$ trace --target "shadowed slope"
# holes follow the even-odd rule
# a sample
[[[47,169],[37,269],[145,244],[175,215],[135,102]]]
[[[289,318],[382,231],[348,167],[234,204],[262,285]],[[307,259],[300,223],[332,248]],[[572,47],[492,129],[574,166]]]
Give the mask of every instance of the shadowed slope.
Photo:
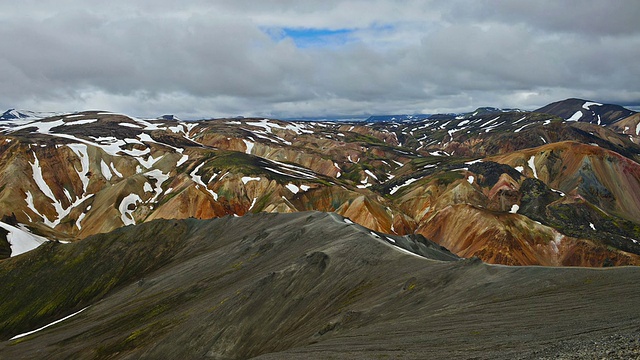
[[[626,268],[602,270],[488,266],[477,260],[443,261],[429,260],[395,247],[393,243],[419,251],[431,258],[457,260],[448,251],[420,237],[393,237],[370,231],[335,214],[315,213],[259,214],[238,218],[228,217],[206,221],[190,219],[177,221],[159,220],[92,237],[74,245],[49,244],[29,253],[0,262],[0,281],[4,287],[0,323],[3,340],[91,306],[73,317],[34,334],[0,343],[0,357],[13,359],[28,358],[177,358],[244,359],[262,355],[266,358],[368,358],[398,356],[405,358],[456,356],[467,359],[476,356],[513,358],[513,354],[527,354],[550,342],[582,336],[603,336],[614,332],[627,333],[638,328],[640,291],[637,281],[640,269]]]

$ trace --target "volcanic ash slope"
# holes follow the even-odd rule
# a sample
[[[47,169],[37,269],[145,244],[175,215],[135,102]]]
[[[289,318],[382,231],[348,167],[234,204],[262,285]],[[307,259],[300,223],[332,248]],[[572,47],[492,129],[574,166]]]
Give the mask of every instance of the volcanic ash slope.
[[[348,358],[352,359],[393,358],[418,359],[454,356],[458,358],[504,358],[533,357],[541,351],[573,340],[585,345],[607,336],[636,336],[640,327],[640,286],[637,281],[640,269],[631,267],[603,269],[488,266],[476,259],[461,260],[439,246],[418,236],[401,237],[372,232],[336,214],[313,212],[287,214],[261,214],[205,220],[157,220],[93,236],[74,244],[48,243],[31,252],[0,262],[0,338],[0,358],[149,359],[181,358],[188,359],[307,359]],[[31,334],[14,338],[73,314],[72,317]]]

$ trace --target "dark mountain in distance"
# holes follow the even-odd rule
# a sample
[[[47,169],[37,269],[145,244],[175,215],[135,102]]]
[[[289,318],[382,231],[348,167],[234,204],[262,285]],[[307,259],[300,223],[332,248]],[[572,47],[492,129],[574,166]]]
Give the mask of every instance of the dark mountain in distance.
[[[0,120],[14,120],[32,118],[33,116],[33,112],[27,111],[18,111],[14,109],[10,109],[6,111],[1,115],[0,116]]]
[[[361,122],[366,120],[370,115],[334,115],[332,116],[309,116],[303,117],[283,118],[280,120],[289,121],[314,122]],[[243,116],[238,118],[244,118]]]
[[[53,112],[39,112],[24,110],[9,109],[3,113],[0,117],[0,121],[5,121],[28,120],[33,120],[40,119],[57,115]]]
[[[399,114],[394,115],[373,115],[364,120],[364,121],[368,123],[383,122],[396,122],[417,121],[424,120],[429,118],[432,114],[417,114],[413,115]]]
[[[634,114],[635,112],[618,105],[608,104],[603,104],[591,101],[573,98],[568,99],[552,103],[536,110],[535,112],[551,114],[558,116],[568,121],[576,121],[592,123],[600,125],[609,125],[628,117]]]

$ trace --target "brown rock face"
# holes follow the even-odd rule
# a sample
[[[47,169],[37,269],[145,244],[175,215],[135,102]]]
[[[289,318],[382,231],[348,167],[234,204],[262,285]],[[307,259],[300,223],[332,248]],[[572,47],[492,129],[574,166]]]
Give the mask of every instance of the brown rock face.
[[[489,112],[437,117],[414,122],[392,123],[288,122],[264,119],[224,119],[194,122],[137,119],[103,112],[86,112],[0,126],[0,215],[14,214],[17,222],[53,239],[74,240],[155,219],[212,218],[261,212],[295,212],[312,210],[336,212],[372,230],[394,234],[422,234],[464,257],[479,256],[483,261],[513,265],[578,265],[591,266],[637,264],[640,251],[640,147],[633,142],[637,115],[606,126],[585,122],[565,122],[558,116],[521,112]]]

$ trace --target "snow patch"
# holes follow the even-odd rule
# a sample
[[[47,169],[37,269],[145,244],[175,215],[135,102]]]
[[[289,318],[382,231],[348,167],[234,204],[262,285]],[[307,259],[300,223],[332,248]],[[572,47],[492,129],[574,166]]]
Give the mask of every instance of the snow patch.
[[[246,146],[246,150],[245,153],[247,154],[251,154],[253,148],[255,144],[253,142],[243,139],[243,143],[244,142]]]
[[[518,212],[519,208],[519,205],[515,204],[513,204],[509,212],[514,214]]]
[[[176,167],[178,167],[185,163],[189,158],[189,156],[185,154],[183,155],[182,155],[181,159],[178,160],[176,164]]]
[[[129,194],[120,203],[118,208],[121,214],[121,220],[125,226],[135,224],[135,220],[132,214],[135,210],[137,206],[137,203],[142,202],[142,200],[139,195],[135,194]],[[130,206],[133,205],[133,208]]]
[[[83,125],[93,123],[98,121],[98,119],[84,119],[82,120],[78,120],[64,123],[65,126],[70,126]]]
[[[141,157],[136,157],[136,159],[144,168],[149,169],[164,156],[157,157],[159,158],[154,158],[150,153],[146,160],[145,160]]]
[[[143,188],[144,191],[147,192],[153,192],[153,188],[149,183],[145,182]]]
[[[538,177],[535,165],[535,156],[531,156],[528,161],[528,164],[531,169],[532,169],[534,177],[537,179],[538,179]]]
[[[245,186],[248,182],[253,181],[259,181],[262,179],[259,177],[253,177],[245,176],[241,178],[241,180]]]
[[[203,162],[194,169],[190,174],[190,176],[194,182],[198,185],[203,187],[206,191],[210,193],[216,202],[218,199],[218,194],[213,191],[213,190],[209,189],[207,185],[202,181],[202,176],[198,175],[197,174],[200,169],[204,164],[204,162]]]
[[[591,102],[585,102],[582,106],[583,109],[590,110],[590,107],[595,105],[596,106],[602,106],[602,104],[601,103]]]
[[[257,201],[257,197],[254,197],[250,206],[248,210],[249,211],[254,207]]]
[[[414,182],[419,180],[419,178],[411,178],[404,182],[403,184],[395,186],[390,190],[390,194],[392,195],[396,193],[400,188],[407,186]]]
[[[294,184],[290,183],[284,186],[294,194],[296,194],[300,191],[299,187]]]
[[[580,119],[583,115],[582,111],[580,110],[579,110],[575,112],[571,117],[566,120],[569,121],[576,121],[580,120]]]
[[[68,146],[76,155],[80,160],[82,169],[80,170],[75,169],[83,185],[83,193],[86,193],[88,185],[90,180],[87,175],[89,172],[89,158],[87,150],[87,145],[83,144],[70,144],[66,146]]]
[[[34,163],[30,163],[34,180],[41,192],[52,201],[52,205],[56,211],[57,215],[54,221],[50,220],[36,209],[33,200],[33,196],[30,191],[26,192],[26,199],[28,207],[42,218],[46,226],[53,228],[57,226],[71,211],[75,207],[79,205],[89,198],[93,196],[93,194],[84,195],[83,197],[78,198],[66,208],[64,208],[61,202],[56,198],[51,189],[44,180],[41,167],[40,167],[38,159],[34,151]],[[86,158],[86,163],[83,159],[83,170],[86,166],[88,172],[88,155]],[[85,183],[83,179],[83,183],[86,192],[86,186],[88,183],[88,177]]]
[[[373,178],[377,181],[379,181],[377,177],[369,170],[364,170],[364,172]]]
[[[474,176],[468,176],[467,181],[471,184],[473,184],[475,179]]]
[[[78,217],[75,223],[76,227],[80,230],[82,229],[81,227],[81,223],[84,218],[85,218],[86,214],[86,212],[82,212]],[[87,210],[88,212],[88,209]]]
[[[101,165],[100,163],[102,173],[104,178],[108,181],[110,181],[113,176],[113,175],[108,165],[101,159]]]
[[[0,222],[0,228],[2,228],[8,232],[7,239],[11,247],[11,257],[13,257],[30,251],[38,247],[49,240],[46,238],[32,234],[24,230],[2,222]]]
[[[148,201],[154,203],[163,192],[162,185],[165,181],[169,179],[169,174],[164,174],[160,169],[155,169],[148,172],[144,173],[144,175],[155,180],[156,180],[155,187],[152,191],[155,191],[155,196]],[[145,183],[146,186],[149,183]]]
[[[116,168],[113,163],[112,161],[110,164],[111,171],[112,170],[115,175],[121,178],[123,178],[123,176]]]
[[[271,162],[278,165],[280,167],[279,171],[271,168],[265,167],[265,169],[287,176],[292,177],[303,179],[316,179],[317,177],[310,170],[303,167],[298,166],[280,162],[275,160],[268,160]],[[288,172],[290,173],[284,173],[284,171]]]
[[[132,128],[141,129],[141,126],[135,124],[129,123],[119,123],[118,125],[120,126]]]
[[[34,152],[33,154],[34,158],[34,162],[29,164],[32,166],[32,172],[34,180],[36,184],[42,193],[49,198],[56,201],[56,199],[53,193],[48,185],[44,180],[41,167],[40,168],[39,160]]]
[[[515,133],[519,133],[521,131],[526,127],[532,124],[530,123],[528,123],[515,130],[514,131]]]

